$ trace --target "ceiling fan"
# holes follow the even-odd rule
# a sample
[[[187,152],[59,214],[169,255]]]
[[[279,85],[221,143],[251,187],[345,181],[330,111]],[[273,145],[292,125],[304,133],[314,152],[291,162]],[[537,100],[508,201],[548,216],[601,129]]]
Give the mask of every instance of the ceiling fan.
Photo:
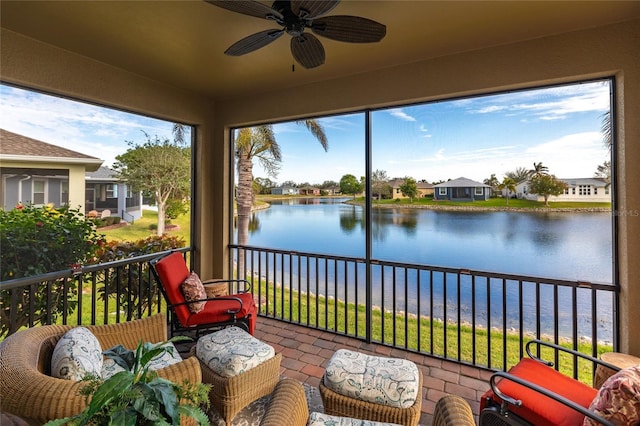
[[[249,0],[204,0],[209,3],[234,12],[274,21],[282,27],[281,29],[272,29],[259,32],[248,36],[231,45],[224,53],[230,56],[239,56],[249,53],[265,46],[276,40],[286,32],[292,37],[290,45],[293,57],[303,67],[309,69],[322,65],[325,61],[325,51],[319,39],[309,32],[304,30],[309,30],[315,34],[338,41],[354,43],[364,43],[377,42],[383,39],[386,33],[386,26],[375,21],[362,17],[345,15],[323,16],[336,7],[341,0],[324,0],[320,1],[306,0],[277,0],[269,7],[257,1]]]

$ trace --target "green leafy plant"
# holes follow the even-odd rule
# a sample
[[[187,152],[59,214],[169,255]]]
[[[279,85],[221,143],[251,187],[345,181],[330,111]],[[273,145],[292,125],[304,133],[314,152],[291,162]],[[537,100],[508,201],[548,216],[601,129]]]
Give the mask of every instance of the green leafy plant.
[[[152,344],[140,342],[134,352],[119,345],[104,352],[105,356],[112,359],[125,370],[117,373],[104,381],[94,376],[87,377],[88,385],[82,388],[82,393],[90,402],[83,412],[75,416],[50,421],[45,426],[74,425],[120,425],[124,426],[145,425],[180,425],[180,415],[193,418],[201,425],[209,425],[209,419],[201,406],[209,407],[208,394],[211,386],[201,383],[192,384],[186,381],[180,385],[159,377],[156,372],[149,369],[149,364],[152,359],[166,352],[172,352],[174,347],[164,346],[167,342]],[[172,338],[168,342],[175,342],[190,339],[187,337],[181,336]]]
[[[19,204],[13,209],[9,210],[0,209],[0,271],[2,281],[59,271],[73,269],[81,265],[96,263],[98,251],[105,245],[105,238],[96,232],[95,225],[84,216],[79,210],[66,207],[54,208],[50,205],[42,207]],[[66,309],[66,313],[72,312],[76,306],[75,297],[78,291],[76,280],[61,279],[53,281],[35,284],[27,288],[0,291],[0,336],[5,336],[19,328],[31,324],[42,324],[55,321]]]

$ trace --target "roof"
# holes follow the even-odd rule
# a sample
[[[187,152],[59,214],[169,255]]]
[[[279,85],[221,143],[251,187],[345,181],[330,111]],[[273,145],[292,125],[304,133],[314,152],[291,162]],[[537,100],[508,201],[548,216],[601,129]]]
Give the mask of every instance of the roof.
[[[601,186],[606,186],[607,184],[604,179],[600,178],[595,178],[589,177],[591,178],[561,178],[560,180],[566,183],[570,186],[582,185]]]
[[[101,180],[106,181],[104,180],[116,181],[120,180],[118,173],[110,168],[105,166],[101,166],[98,170],[94,171],[90,171],[86,173],[86,178],[89,180]]]
[[[393,187],[398,187],[404,184],[405,179],[403,178],[396,178],[389,180],[389,184]],[[427,182],[420,181],[416,181],[416,184],[417,188],[424,189],[430,189],[434,187],[433,185]]]
[[[55,145],[22,135],[8,131],[4,129],[0,129],[0,155],[3,160],[9,160],[27,162],[49,162],[72,163],[79,163],[84,164],[90,170],[97,170],[104,160]]]
[[[460,176],[459,178],[435,185],[435,187],[480,187],[490,187],[489,185],[466,178]]]

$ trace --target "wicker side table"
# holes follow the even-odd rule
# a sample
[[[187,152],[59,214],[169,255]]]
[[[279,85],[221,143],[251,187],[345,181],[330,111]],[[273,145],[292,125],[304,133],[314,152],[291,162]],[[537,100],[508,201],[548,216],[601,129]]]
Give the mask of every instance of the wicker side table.
[[[622,369],[636,365],[640,365],[640,358],[632,355],[615,352],[607,352],[600,355],[601,360],[618,367]],[[615,371],[609,368],[599,365],[598,364],[594,378],[594,388],[599,389],[605,381],[615,373]]]

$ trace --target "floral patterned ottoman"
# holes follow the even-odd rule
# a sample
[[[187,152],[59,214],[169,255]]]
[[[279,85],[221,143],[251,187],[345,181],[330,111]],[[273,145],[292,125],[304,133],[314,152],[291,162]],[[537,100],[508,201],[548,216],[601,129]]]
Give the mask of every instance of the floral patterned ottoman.
[[[196,356],[200,362],[202,372],[203,382],[211,384],[210,401],[224,420],[228,424],[239,411],[251,402],[272,392],[279,379],[279,372],[282,355],[276,354],[273,347],[257,339],[239,327],[229,327],[201,337],[192,349],[192,355]]]
[[[404,359],[373,356],[340,348],[331,358],[319,386],[326,414],[383,422],[415,426],[419,422],[422,400],[422,374],[414,363]]]

